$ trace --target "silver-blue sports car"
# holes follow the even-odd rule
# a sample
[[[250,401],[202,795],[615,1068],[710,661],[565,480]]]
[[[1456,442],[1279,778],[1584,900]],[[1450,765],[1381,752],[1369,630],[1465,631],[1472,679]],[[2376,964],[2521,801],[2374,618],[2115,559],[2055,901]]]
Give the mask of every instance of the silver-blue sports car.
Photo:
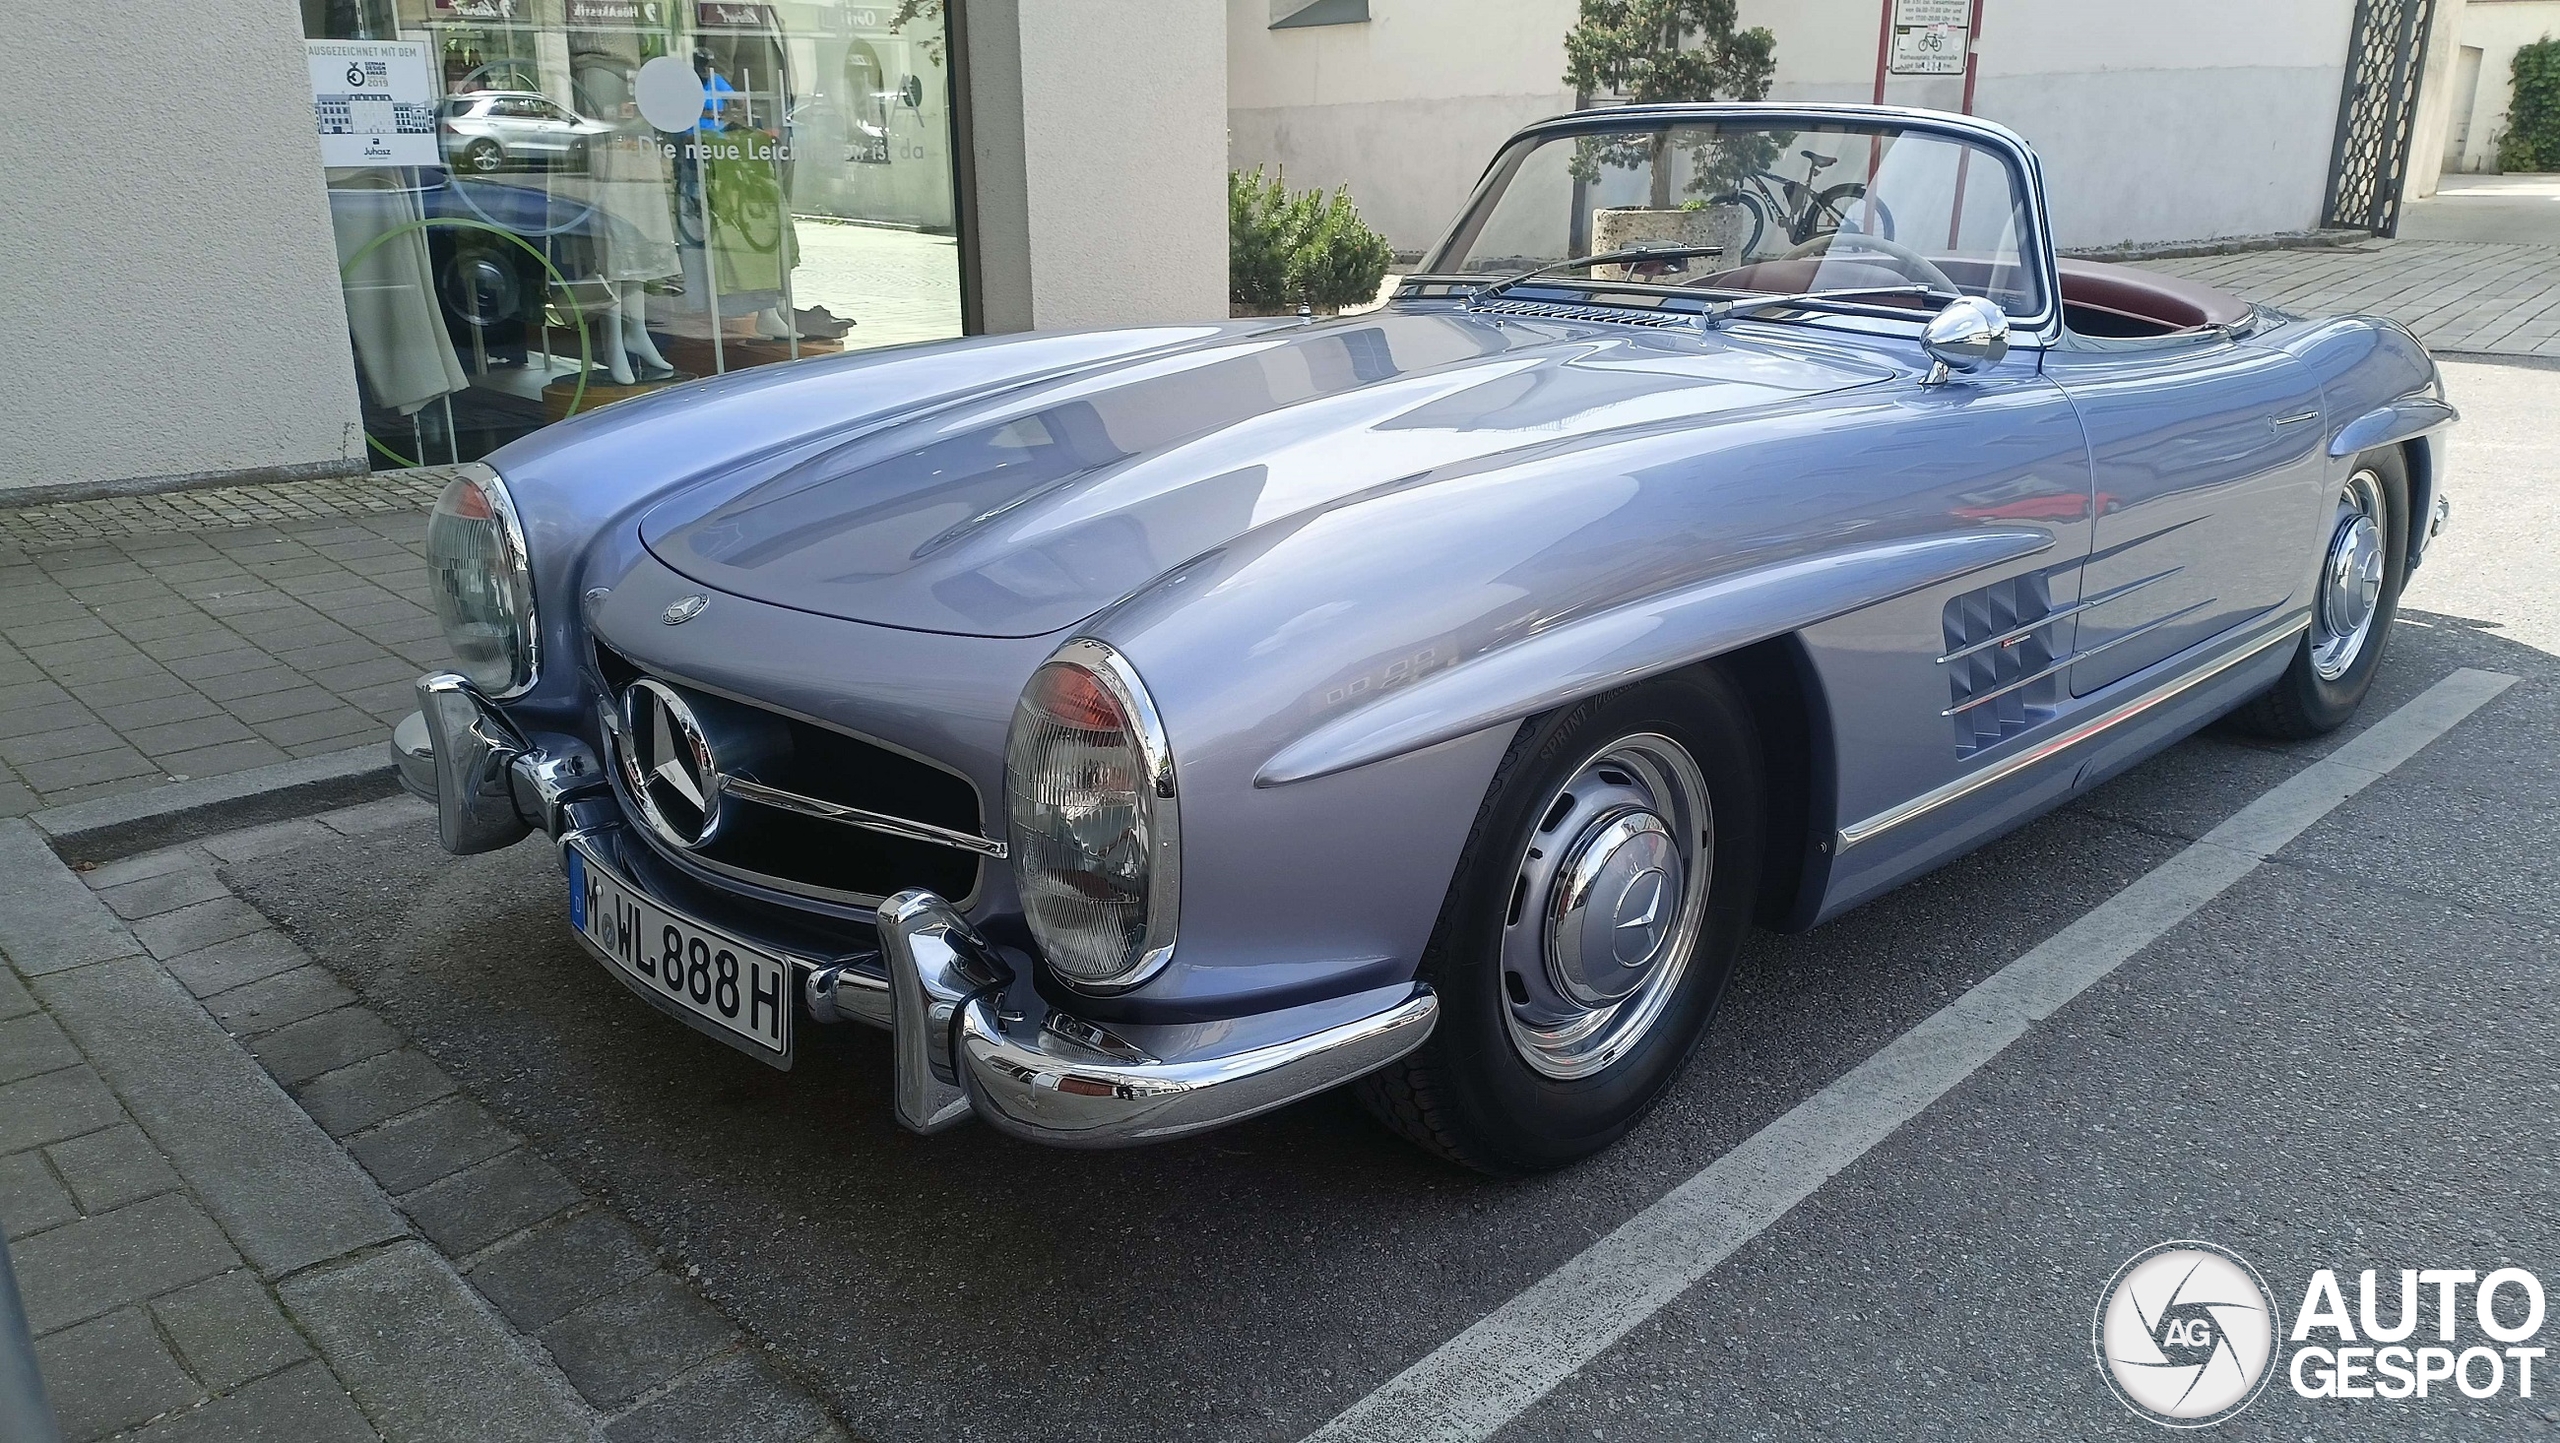
[[[431,567],[457,667],[425,679],[393,751],[456,853],[545,834],[563,858],[565,918],[614,979],[705,1036],[787,1068],[802,1030],[856,1021],[893,1031],[899,1120],[928,1132],[970,1117],[1045,1143],[1108,1147],[1196,1133],[1352,1081],[1384,1124],[1454,1161],[1499,1173],[1561,1166],[1625,1133],[1696,1051],[1748,926],[1807,929],[2005,832],[2224,714],[2279,737],[2334,729],[2358,707],[2384,651],[2403,581],[2444,519],[2439,432],[2454,419],[2430,357],[2391,321],[2299,318],[2145,271],[2056,258],[2034,155],[2014,133],[1966,117],[1847,105],[1612,108],[1533,124],[1504,145],[1437,250],[1373,313],[968,339],[781,365],[680,387],[544,430],[460,471],[430,519]],[[1796,153],[1841,179],[1808,225],[1758,225],[1739,188]]]

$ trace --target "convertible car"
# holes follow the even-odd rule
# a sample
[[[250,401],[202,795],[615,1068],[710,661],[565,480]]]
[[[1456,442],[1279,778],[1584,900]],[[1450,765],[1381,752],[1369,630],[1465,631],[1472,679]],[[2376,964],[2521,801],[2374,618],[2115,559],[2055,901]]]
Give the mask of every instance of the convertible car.
[[[2034,154],[2015,134],[1973,118],[1887,108],[1708,105],[1612,109],[1533,124],[1502,147],[1444,241],[1377,312],[971,339],[769,367],[670,390],[543,430],[459,472],[432,514],[427,548],[457,668],[426,678],[392,749],[455,853],[547,836],[562,857],[564,920],[620,984],[702,1035],[785,1069],[809,1029],[857,1022],[891,1031],[897,1119],[927,1133],[971,1117],[1045,1144],[1119,1146],[1199,1132],[1350,1082],[1384,1124],[1452,1161],[1498,1173],[1558,1167],[1623,1135],[1692,1059],[1750,925],[1806,930],[2015,827],[2226,713],[2277,737],[2334,729],[2358,707],[2385,649],[2403,580],[2444,518],[2438,433],[2454,419],[2430,357],[2389,320],[2299,318],[2166,277],[2055,257]],[[1827,231],[1752,245],[1718,195],[1792,151],[1815,153],[1863,187]]]

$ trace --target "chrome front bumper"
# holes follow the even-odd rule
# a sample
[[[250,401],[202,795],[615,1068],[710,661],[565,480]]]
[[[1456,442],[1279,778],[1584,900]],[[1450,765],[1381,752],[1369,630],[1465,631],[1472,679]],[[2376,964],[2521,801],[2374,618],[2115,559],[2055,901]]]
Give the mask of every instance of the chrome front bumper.
[[[1318,1024],[1283,1040],[1222,1050],[1216,1041],[1157,1057],[1107,1028],[1046,1004],[1008,961],[947,900],[917,888],[886,899],[875,915],[886,982],[863,967],[792,957],[806,1016],[819,1023],[861,1021],[893,1032],[895,1110],[902,1124],[922,1134],[941,1131],[975,1115],[1014,1137],[1052,1145],[1097,1148],[1154,1142],[1219,1127],[1313,1095],[1386,1065],[1425,1042],[1437,1020],[1438,1000],[1425,983],[1379,990],[1367,1009],[1317,1009]],[[577,738],[521,732],[459,675],[438,673],[417,682],[421,710],[395,727],[392,748],[404,787],[437,806],[439,842],[455,854],[494,850],[540,830],[557,842],[578,828],[581,804],[609,803],[610,789],[601,761]]]

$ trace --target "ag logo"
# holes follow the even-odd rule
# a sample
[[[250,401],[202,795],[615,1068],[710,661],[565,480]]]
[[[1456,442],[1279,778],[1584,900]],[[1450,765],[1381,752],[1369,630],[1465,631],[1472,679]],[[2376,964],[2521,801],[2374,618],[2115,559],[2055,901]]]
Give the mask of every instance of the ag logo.
[[[366,73],[362,66],[357,64],[350,64],[345,75],[346,83],[352,88],[362,88],[366,83]]]
[[[2265,1283],[2243,1258],[2212,1243],[2176,1240],[2151,1248],[2124,1264],[2101,1295],[2094,1322],[2094,1345],[2099,1368],[2120,1400],[2135,1413],[2170,1427],[2202,1427],[2230,1419],[2254,1400],[2269,1378],[2278,1320]]]

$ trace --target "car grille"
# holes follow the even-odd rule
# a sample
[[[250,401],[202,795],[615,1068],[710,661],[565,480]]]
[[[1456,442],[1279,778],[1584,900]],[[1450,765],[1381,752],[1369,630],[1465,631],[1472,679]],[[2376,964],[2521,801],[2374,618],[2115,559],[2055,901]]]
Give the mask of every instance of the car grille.
[[[611,767],[616,793],[633,830],[671,859],[772,889],[836,903],[868,906],[909,887],[924,887],[963,905],[974,896],[989,849],[976,788],[958,773],[864,739],[763,708],[747,707],[788,738],[780,755],[760,758],[751,773],[757,787],[732,790],[713,840],[691,848],[672,847],[646,825],[618,761]],[[616,700],[646,675],[691,697],[708,696],[678,680],[649,673],[600,643],[594,650],[598,674]],[[921,824],[911,830],[952,834],[950,842],[890,834],[902,824]],[[812,808],[860,815],[856,821],[812,814]]]

